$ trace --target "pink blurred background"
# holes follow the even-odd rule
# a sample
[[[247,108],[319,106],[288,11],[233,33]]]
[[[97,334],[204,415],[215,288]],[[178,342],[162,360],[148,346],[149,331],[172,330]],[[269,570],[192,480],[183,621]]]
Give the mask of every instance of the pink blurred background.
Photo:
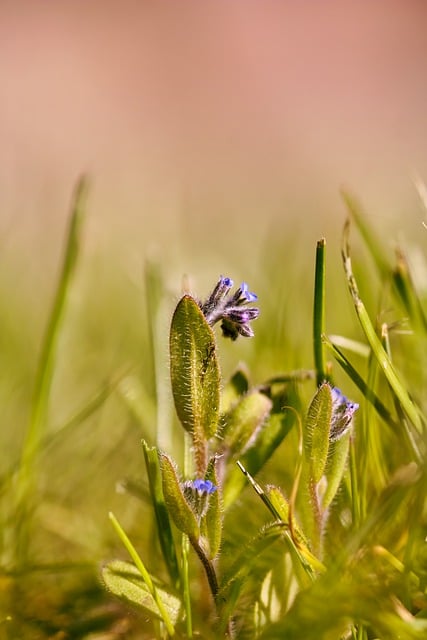
[[[186,236],[204,239],[207,251],[212,242],[223,242],[224,252],[238,246],[253,246],[279,225],[283,232],[307,234],[309,241],[342,226],[345,214],[338,192],[343,184],[351,188],[364,203],[378,227],[420,235],[425,216],[412,181],[415,173],[427,180],[427,4],[423,0],[353,1],[243,1],[149,2],[142,0],[1,1],[0,6],[0,231],[5,252],[12,255],[41,244],[58,246],[63,233],[70,194],[77,175],[87,171],[93,177],[87,243],[102,252],[120,246],[123,253],[143,251],[154,243],[164,249],[187,243]]]

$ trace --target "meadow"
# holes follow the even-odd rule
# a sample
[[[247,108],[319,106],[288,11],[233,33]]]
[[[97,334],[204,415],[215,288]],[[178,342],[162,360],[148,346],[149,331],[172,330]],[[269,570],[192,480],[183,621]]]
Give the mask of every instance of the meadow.
[[[340,251],[330,255],[327,236],[311,247],[312,263],[301,268],[293,237],[271,236],[251,273],[225,273],[221,263],[207,285],[205,275],[166,273],[161,256],[144,258],[143,268],[125,290],[112,267],[85,264],[83,253],[90,188],[84,179],[76,186],[55,285],[36,302],[43,313],[27,307],[37,299],[14,288],[14,273],[4,273],[2,285],[2,372],[0,390],[3,412],[0,461],[1,491],[0,637],[38,639],[229,638],[319,640],[418,640],[427,637],[427,537],[426,468],[427,287],[419,257],[404,246],[389,250],[389,239],[373,230],[356,199],[345,192]],[[420,223],[420,245],[425,245],[426,230]]]

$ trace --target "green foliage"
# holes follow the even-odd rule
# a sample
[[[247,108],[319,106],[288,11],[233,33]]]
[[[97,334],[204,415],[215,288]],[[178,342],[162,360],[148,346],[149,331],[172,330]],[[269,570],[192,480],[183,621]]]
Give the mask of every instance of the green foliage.
[[[208,542],[208,557],[212,560],[216,557],[219,552],[221,543],[222,535],[223,509],[221,492],[217,490],[210,496],[208,508],[206,513],[202,519],[202,533],[204,537]],[[219,482],[217,473],[218,459],[213,456],[209,463],[206,475],[206,479],[210,481],[214,486],[218,487]]]
[[[310,468],[310,474],[315,482],[318,483],[323,475],[327,459],[329,447],[329,438],[330,426],[332,418],[332,400],[331,389],[329,385],[325,383],[320,386],[311,403],[308,412],[306,423],[307,435],[306,440],[307,444],[305,448],[306,452],[307,461]]]
[[[149,483],[151,502],[152,502],[157,524],[157,533],[163,556],[173,584],[176,588],[179,583],[179,569],[169,516],[165,501],[162,485],[162,471],[160,467],[158,451],[156,447],[149,447],[145,441],[142,442],[143,446],[147,475]]]
[[[71,417],[63,416],[54,435],[48,433],[48,419],[65,321],[65,311],[79,255],[84,187],[80,185],[73,209],[64,262],[35,381],[32,409],[20,459],[13,462],[1,481],[2,555],[0,632],[10,629],[9,637],[24,637],[28,628],[43,640],[57,633],[71,638],[88,637],[54,623],[54,615],[26,613],[26,592],[16,587],[33,572],[47,570],[36,564],[37,554],[54,544],[76,559],[82,552],[92,569],[103,558],[126,553],[132,561],[115,560],[105,563],[100,573],[110,595],[107,607],[119,607],[111,620],[129,621],[127,638],[190,638],[360,640],[422,640],[427,635],[427,536],[426,393],[427,376],[426,325],[427,293],[417,290],[406,249],[398,248],[394,263],[372,230],[354,199],[345,194],[345,202],[360,239],[350,239],[350,222],[345,225],[342,250],[343,268],[355,315],[341,336],[327,334],[326,318],[340,327],[343,321],[335,298],[329,315],[326,240],[319,241],[316,251],[311,335],[306,340],[313,352],[313,364],[303,361],[303,369],[283,370],[283,362],[301,362],[305,355],[292,331],[283,336],[277,326],[276,307],[301,326],[299,314],[274,297],[269,314],[261,296],[261,321],[247,353],[250,366],[235,363],[233,342],[219,344],[211,325],[226,313],[239,345],[253,333],[248,322],[258,317],[258,310],[244,306],[257,300],[245,284],[233,299],[231,279],[222,277],[204,305],[184,294],[173,311],[169,337],[170,380],[173,400],[168,398],[166,369],[161,357],[167,338],[161,328],[167,293],[159,267],[151,262],[146,268],[147,326],[137,328],[145,336],[143,366],[122,366],[84,393]],[[64,503],[51,493],[56,473],[43,474],[42,461],[51,464],[59,452],[56,468],[76,465],[73,479],[83,473],[83,489],[79,495],[73,482]],[[120,509],[123,527],[111,512],[110,519],[121,550],[105,549],[106,533],[83,527],[94,513],[102,513],[102,528],[109,508]],[[281,291],[283,271],[274,264],[268,277],[273,291]],[[102,473],[95,473],[90,459],[100,450],[104,458]],[[125,494],[115,495],[112,488],[123,474]],[[107,498],[99,500],[96,483],[108,484]],[[82,494],[91,507],[77,519]],[[220,375],[219,359],[224,359],[230,377]],[[79,447],[85,451],[85,465],[77,464]],[[40,608],[49,600],[40,588]],[[115,424],[127,425],[118,439]],[[29,532],[41,536],[38,548]],[[143,435],[142,454],[134,453]],[[348,400],[336,384],[361,405]],[[358,256],[367,250],[372,262]],[[141,351],[129,348],[130,358]],[[92,433],[99,419],[102,428]]]
[[[219,370],[214,336],[201,311],[194,299],[187,295],[180,300],[173,316],[170,334],[170,357],[172,389],[177,413],[183,426],[192,436],[196,440],[205,440],[215,435],[218,426],[219,406]]]
[[[193,541],[198,540],[200,536],[200,529],[195,514],[184,495],[182,485],[178,478],[177,471],[173,462],[167,454],[161,453],[161,460],[162,486],[166,506],[170,515],[178,529],[187,535]]]
[[[149,617],[162,620],[163,617],[149,589],[137,568],[132,564],[127,562],[116,560],[106,565],[102,570],[102,576],[106,586],[112,593],[142,611]],[[180,608],[181,604],[179,599],[171,593],[157,586],[157,592],[167,611],[172,624],[176,624],[180,613]]]

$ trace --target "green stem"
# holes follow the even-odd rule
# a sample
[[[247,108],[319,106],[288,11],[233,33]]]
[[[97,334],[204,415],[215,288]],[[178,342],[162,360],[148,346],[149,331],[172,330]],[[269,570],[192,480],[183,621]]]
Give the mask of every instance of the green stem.
[[[197,540],[190,538],[190,542],[193,548],[201,561],[205,571],[208,582],[215,604],[218,610],[218,603],[217,599],[219,590],[217,576],[213,565],[202,549]]]
[[[183,534],[182,537],[182,578],[183,597],[186,621],[186,634],[189,639],[193,638],[192,621],[192,614],[190,593],[189,576],[188,556],[189,548],[189,540],[187,535]]]
[[[354,529],[358,530],[361,520],[361,513],[360,494],[358,485],[357,466],[355,451],[355,444],[353,438],[350,441],[350,478],[351,486],[352,508],[352,516]],[[362,511],[365,511],[364,507]]]
[[[326,240],[323,238],[317,242],[316,253],[315,278],[313,319],[313,336],[314,358],[318,387],[328,378],[325,356],[325,348],[323,342],[323,336],[325,332],[325,281],[326,259]]]

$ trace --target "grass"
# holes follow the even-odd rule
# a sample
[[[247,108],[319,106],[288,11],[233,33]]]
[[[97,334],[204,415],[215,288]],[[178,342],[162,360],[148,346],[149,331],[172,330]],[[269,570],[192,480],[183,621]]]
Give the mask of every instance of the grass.
[[[395,639],[421,640],[427,633],[426,387],[426,290],[418,290],[403,246],[391,258],[369,225],[358,202],[343,193],[349,216],[343,232],[342,257],[328,255],[327,237],[313,247],[313,272],[305,270],[306,285],[299,306],[287,307],[285,282],[294,274],[279,248],[265,260],[258,284],[259,305],[250,292],[228,303],[236,287],[212,295],[208,306],[186,294],[179,302],[167,289],[161,263],[147,262],[144,281],[145,305],[140,291],[122,293],[111,271],[105,302],[92,299],[92,281],[80,245],[85,232],[86,185],[83,180],[76,189],[62,264],[36,368],[27,362],[23,348],[15,361],[9,344],[10,369],[27,381],[33,370],[32,394],[22,393],[8,406],[7,379],[0,390],[9,422],[26,420],[26,429],[5,433],[1,460],[0,638],[184,638]],[[207,321],[213,304],[228,333],[251,326],[256,336],[229,341]],[[260,320],[248,320],[247,308],[261,308]],[[87,290],[83,305],[76,305],[76,292]],[[338,269],[347,288],[335,289]],[[115,290],[115,305],[107,301]]]

